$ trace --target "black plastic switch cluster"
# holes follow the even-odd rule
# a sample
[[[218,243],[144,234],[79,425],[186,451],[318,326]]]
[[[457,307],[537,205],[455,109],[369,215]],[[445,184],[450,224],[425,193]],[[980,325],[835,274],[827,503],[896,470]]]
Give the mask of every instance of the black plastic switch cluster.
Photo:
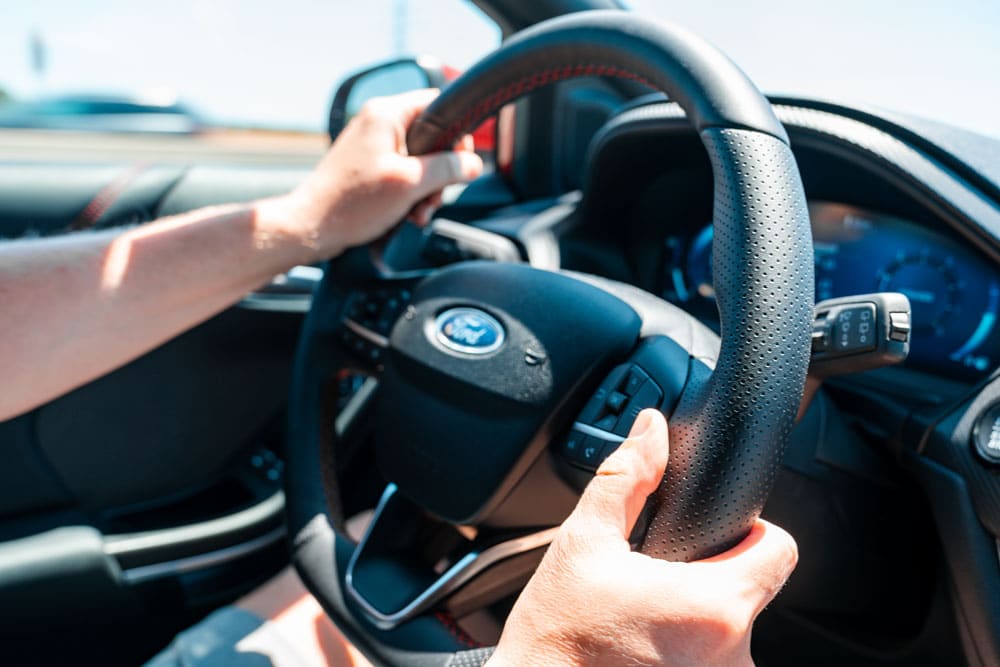
[[[606,457],[610,455],[622,440],[606,440],[602,438],[586,434],[581,431],[574,429],[570,433],[565,442],[564,453],[567,459],[571,462],[594,471]]]
[[[373,291],[360,291],[352,295],[348,303],[343,324],[340,333],[341,342],[347,350],[359,358],[372,363],[381,363],[386,341],[393,325],[405,308],[411,297],[410,291],[405,288],[381,288]]]
[[[908,298],[901,293],[881,292],[826,300],[816,305],[812,336],[812,350],[809,372],[813,377],[824,377],[864,371],[901,362],[908,354],[911,329],[911,309]]]
[[[569,461],[587,469],[594,470],[613,452],[624,439],[641,410],[651,407],[659,407],[663,397],[662,389],[639,366],[626,364],[613,370],[588,402],[563,445],[563,454]]]
[[[874,350],[878,343],[878,332],[876,318],[876,308],[874,303],[863,303],[841,307],[814,322],[812,345],[813,352],[825,352],[832,355],[852,354]]]

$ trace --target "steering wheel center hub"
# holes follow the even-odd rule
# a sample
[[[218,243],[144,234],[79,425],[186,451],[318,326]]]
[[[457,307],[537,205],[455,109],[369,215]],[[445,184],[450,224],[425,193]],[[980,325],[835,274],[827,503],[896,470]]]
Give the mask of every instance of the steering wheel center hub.
[[[626,356],[638,341],[641,323],[638,314],[620,300],[592,286],[563,275],[512,264],[468,263],[438,272],[416,288],[409,312],[394,325],[379,396],[376,436],[377,458],[381,471],[400,491],[439,517],[458,523],[483,522],[554,435],[546,429],[560,410],[574,410],[612,364]]]

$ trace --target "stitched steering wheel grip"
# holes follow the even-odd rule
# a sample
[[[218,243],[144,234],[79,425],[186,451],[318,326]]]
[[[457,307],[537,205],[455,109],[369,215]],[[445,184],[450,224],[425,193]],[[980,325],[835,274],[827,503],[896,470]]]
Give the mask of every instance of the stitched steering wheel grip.
[[[593,11],[551,20],[516,35],[443,91],[410,128],[406,142],[412,155],[446,149],[503,105],[538,88],[578,76],[601,76],[631,79],[663,92],[681,105],[709,153],[714,179],[713,275],[722,331],[720,356],[714,371],[693,360],[688,385],[670,421],[670,461],[662,482],[651,498],[642,552],[667,560],[688,561],[716,555],[743,539],[761,512],[782,457],[802,394],[808,365],[813,296],[812,242],[806,202],[798,170],[785,133],[765,98],[733,63],[713,47],[688,32],[617,11]]]

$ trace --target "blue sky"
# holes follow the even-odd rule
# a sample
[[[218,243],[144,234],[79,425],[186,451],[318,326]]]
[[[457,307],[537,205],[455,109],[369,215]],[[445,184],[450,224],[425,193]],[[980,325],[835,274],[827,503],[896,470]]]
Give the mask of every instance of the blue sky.
[[[0,23],[0,85],[20,95],[31,95],[40,89],[31,71],[28,46],[31,30],[39,30],[47,47],[49,67],[42,88],[47,92],[172,90],[211,118],[277,126],[321,129],[334,85],[350,70],[403,52],[433,54],[462,68],[499,43],[498,31],[476,8],[460,0],[268,0],[7,0]],[[720,46],[767,92],[794,92],[872,103],[959,124],[1000,138],[1000,3],[996,0],[737,0],[697,1],[630,0],[632,8],[688,26]],[[393,15],[406,6],[403,45],[394,37]]]

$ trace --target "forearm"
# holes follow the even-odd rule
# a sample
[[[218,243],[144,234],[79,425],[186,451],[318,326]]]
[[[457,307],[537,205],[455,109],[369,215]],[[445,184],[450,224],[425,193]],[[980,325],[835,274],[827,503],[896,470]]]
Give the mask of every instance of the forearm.
[[[0,420],[15,416],[124,364],[232,304],[247,292],[295,264],[312,262],[317,253],[304,235],[284,227],[290,216],[290,199],[274,199],[252,204],[205,209],[120,232],[84,233],[49,239],[34,239],[0,244],[0,391]]]
[[[483,165],[467,139],[462,150],[415,157],[406,155],[404,148],[407,127],[435,96],[434,91],[416,91],[407,95],[372,101],[351,122],[313,172],[291,195],[253,204],[205,209],[119,233],[91,233],[0,244],[0,420],[15,416],[118,367],[237,301],[241,296],[288,268],[336,255],[346,247],[362,245],[384,234],[426,197],[432,201],[445,185],[477,178]],[[430,207],[417,206],[416,223],[426,222]]]

